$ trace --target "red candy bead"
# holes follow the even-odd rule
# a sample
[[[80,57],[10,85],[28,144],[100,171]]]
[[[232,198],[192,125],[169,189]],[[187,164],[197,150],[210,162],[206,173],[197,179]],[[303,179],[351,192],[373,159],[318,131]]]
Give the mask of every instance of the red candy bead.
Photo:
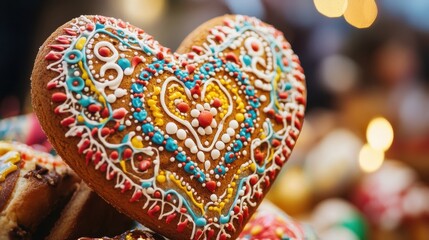
[[[221,105],[221,101],[217,98],[216,97],[213,101],[212,106],[216,108],[219,108]]]
[[[179,102],[181,103],[177,104],[177,106],[176,106],[179,111],[183,113],[184,113],[188,112],[190,108],[188,104],[184,102]]]
[[[101,56],[106,57],[110,56],[111,52],[111,50],[107,47],[100,47],[98,50],[98,52]]]
[[[199,125],[204,128],[210,125],[213,119],[213,115],[208,111],[204,110],[205,111],[202,111],[198,117]]]

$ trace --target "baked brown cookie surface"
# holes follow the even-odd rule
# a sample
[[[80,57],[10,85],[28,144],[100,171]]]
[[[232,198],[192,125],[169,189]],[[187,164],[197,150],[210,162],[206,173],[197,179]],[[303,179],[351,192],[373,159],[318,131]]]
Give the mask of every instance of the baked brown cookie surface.
[[[306,97],[305,78],[298,59],[281,32],[255,18],[237,15],[230,15],[212,19],[199,27],[185,39],[176,53],[172,53],[143,31],[121,20],[99,16],[81,16],[58,28],[41,47],[32,73],[32,95],[33,107],[52,144],[67,163],[99,194],[118,209],[148,227],[172,239],[219,239],[236,238],[269,189],[272,182],[289,156],[299,134],[303,121]]]
[[[41,226],[48,218],[51,213],[55,211],[71,195],[75,189],[78,178],[68,166],[57,157],[54,157],[49,154],[37,151],[25,145],[14,142],[0,142],[0,239],[36,239],[47,234],[48,229],[44,229]]]

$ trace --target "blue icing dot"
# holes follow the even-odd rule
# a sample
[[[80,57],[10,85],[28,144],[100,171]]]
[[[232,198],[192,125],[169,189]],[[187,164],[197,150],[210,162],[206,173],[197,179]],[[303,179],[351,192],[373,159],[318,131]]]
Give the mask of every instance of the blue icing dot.
[[[144,182],[140,185],[144,188],[148,188],[152,186],[152,183],[150,182]]]
[[[221,215],[219,221],[220,223],[225,224],[229,222],[230,217],[228,214],[227,216]]]
[[[241,140],[236,140],[233,145],[233,149],[236,153],[237,152],[243,147],[243,142],[242,144]]]
[[[64,59],[67,63],[74,64],[78,63],[82,58],[82,53],[80,51],[76,50],[71,50],[65,54]]]
[[[203,75],[203,78],[201,79],[199,74],[195,74],[194,77],[194,82],[200,80],[206,80],[207,79],[207,75]]]
[[[174,141],[172,138],[168,138],[166,141],[165,149],[170,152],[172,152],[176,150],[177,150],[178,146]]]
[[[139,78],[142,80],[148,81],[151,77],[152,75],[153,74],[145,70],[144,70],[140,73]]]
[[[155,132],[152,138],[152,141],[156,144],[161,145],[164,140],[164,136],[159,132]]]
[[[253,87],[251,86],[247,86],[245,92],[246,90],[246,94],[250,96],[254,96],[255,92]]]
[[[222,65],[222,60],[218,58],[215,58],[214,61],[215,61],[214,65],[215,63],[216,67],[221,67]]]
[[[234,153],[232,152],[228,152],[226,153],[225,154],[225,162],[227,163],[231,163],[236,160],[236,157]]]
[[[152,50],[146,45],[143,46],[143,51],[146,53],[151,53],[152,55]]]
[[[194,163],[193,162],[189,162],[185,165],[184,170],[187,172],[191,174],[195,174],[196,172],[196,168]],[[193,169],[190,168],[194,167],[193,168]]]
[[[207,63],[203,65],[200,68],[200,72],[205,75],[209,75],[210,72],[214,72],[214,67],[211,63]]]
[[[224,175],[226,173],[225,168],[223,165],[218,165],[216,168],[215,173],[222,175]]]
[[[125,129],[125,125],[120,125],[118,128],[119,131],[123,131]]]
[[[131,87],[134,93],[139,93],[143,92],[144,87],[143,86],[143,85],[137,83],[133,83]]]
[[[164,60],[160,60],[162,61],[157,61],[149,65],[149,67],[158,71],[163,70],[164,68]]]
[[[286,83],[285,85],[285,89],[288,90],[292,89],[292,84],[290,83]]]
[[[143,104],[140,98],[133,98],[132,101],[132,105],[137,108],[140,108],[142,105]]]
[[[147,123],[142,125],[142,129],[143,133],[148,134],[149,132],[153,132],[154,130],[153,124],[152,126],[150,123]]]
[[[198,177],[198,181],[202,183],[206,181],[205,180],[206,178],[204,173],[200,171],[199,171],[195,173],[195,176]]]
[[[235,72],[239,72],[239,70],[235,64],[231,62],[227,62],[226,64],[226,68],[230,71]]]
[[[96,23],[96,29],[99,30],[97,29],[102,29],[106,26],[100,23]]]
[[[82,98],[79,100],[79,104],[83,106],[83,107],[87,107],[88,106],[92,103],[96,103],[95,102],[92,98],[85,96],[87,95],[82,95]]]
[[[131,66],[131,64],[129,60],[125,58],[122,58],[118,60],[118,65],[124,70],[129,67]]]
[[[257,108],[260,106],[260,102],[257,100],[253,100],[249,101],[249,103],[252,107]]]
[[[256,170],[257,173],[259,174],[263,174],[265,171],[265,167],[261,166],[258,166]]]
[[[205,226],[207,222],[205,218],[199,218],[195,220],[195,224],[200,227]]]
[[[249,110],[248,113],[249,114],[251,115],[251,118],[256,119],[257,115],[256,112],[252,109],[253,110]]]
[[[135,37],[131,36],[129,36],[128,39],[130,43],[137,43],[137,41]]]
[[[249,138],[251,134],[250,133],[249,131],[248,133],[246,128],[242,128],[240,131],[239,135],[242,136],[246,137],[244,138]]]
[[[186,160],[186,156],[183,152],[179,152],[176,156],[176,159],[180,162],[185,162]]]
[[[82,78],[78,77],[70,77],[72,78],[68,78],[67,83],[68,88],[71,90],[75,92],[79,92],[82,91],[85,86],[84,80]]]
[[[116,32],[118,36],[124,37],[125,35],[124,31],[123,31],[119,29],[117,29]]]
[[[140,112],[135,112],[133,113],[133,117],[137,120],[141,122],[141,121],[145,120],[147,116],[147,112],[145,110],[141,109]]]
[[[174,73],[179,80],[182,80],[188,76],[188,73],[184,71],[180,70],[176,70]]]
[[[194,81],[186,81],[184,82],[185,86],[189,89],[192,89],[196,84],[196,82]],[[199,81],[199,78],[198,79]]]
[[[251,64],[251,57],[248,55],[244,55],[243,57],[243,61],[246,66],[250,66]]]
[[[244,122],[246,125],[247,123],[249,127],[253,127],[254,125],[253,120],[249,118],[246,118]]]

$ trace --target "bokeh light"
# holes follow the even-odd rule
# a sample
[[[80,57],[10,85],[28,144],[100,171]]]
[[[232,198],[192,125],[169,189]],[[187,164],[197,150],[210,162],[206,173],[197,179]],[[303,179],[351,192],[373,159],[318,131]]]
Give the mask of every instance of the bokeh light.
[[[348,0],[314,0],[314,4],[315,4],[317,10],[322,14],[328,17],[339,17],[343,15],[346,10],[348,4]]]
[[[366,134],[367,140],[369,144],[371,147],[380,151],[386,151],[391,145],[392,144],[394,135],[392,126],[391,125],[388,120],[382,117],[378,117],[371,120],[368,126]]]
[[[361,149],[359,153],[359,164],[361,168],[363,171],[368,173],[373,172],[379,169],[381,166],[384,160],[384,152],[373,148],[369,145],[365,144]]]
[[[357,28],[367,28],[371,26],[375,20],[378,14],[378,9],[375,0],[349,0],[347,8],[344,14],[344,18],[348,23]]]

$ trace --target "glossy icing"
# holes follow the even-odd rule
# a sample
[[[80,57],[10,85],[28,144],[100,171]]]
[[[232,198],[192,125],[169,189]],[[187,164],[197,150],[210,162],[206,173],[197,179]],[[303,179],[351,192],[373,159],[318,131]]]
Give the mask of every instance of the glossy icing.
[[[66,117],[60,123],[68,129],[66,136],[81,138],[76,150],[98,170],[104,172],[107,180],[116,182],[115,186],[120,192],[133,191],[129,204],[141,204],[143,209],[148,215],[168,223],[177,221],[176,229],[179,233],[189,226],[193,229],[191,238],[210,238],[225,239],[230,237],[236,226],[249,217],[248,207],[256,206],[290,154],[300,130],[305,107],[305,78],[298,59],[281,33],[258,19],[238,15],[233,17],[226,17],[222,24],[209,30],[205,40],[200,46],[191,46],[191,52],[184,54],[172,54],[149,35],[123,21],[99,16],[91,17],[82,16],[72,21],[69,27],[64,28],[64,35],[57,37],[45,59],[49,61],[48,69],[59,74],[47,84],[47,89],[56,89],[52,95],[56,113]]]

